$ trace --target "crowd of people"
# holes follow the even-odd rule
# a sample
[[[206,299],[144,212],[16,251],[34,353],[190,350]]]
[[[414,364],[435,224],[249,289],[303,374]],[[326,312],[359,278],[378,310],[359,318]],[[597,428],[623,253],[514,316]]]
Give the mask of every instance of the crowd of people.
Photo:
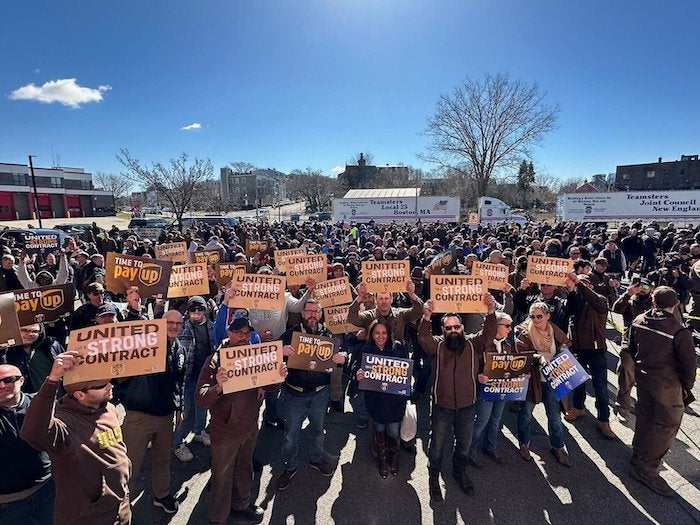
[[[568,222],[474,228],[467,224],[243,223],[237,226],[198,224],[185,231],[165,227],[156,239],[142,238],[134,231],[92,229],[79,238],[70,236],[56,253],[28,254],[10,238],[3,239],[0,293],[72,282],[80,306],[67,318],[21,326],[21,344],[0,344],[0,441],[7,463],[0,477],[0,523],[131,523],[131,499],[148,447],[151,451],[153,504],[169,514],[178,511],[171,483],[171,469],[194,458],[189,444],[195,439],[210,450],[211,478],[207,509],[209,523],[225,523],[230,516],[260,522],[264,514],[252,492],[261,407],[263,424],[284,431],[276,490],[288,490],[300,466],[299,440],[304,421],[309,419],[309,465],[323,476],[332,476],[335,469],[324,447],[327,410],[344,411],[347,397],[358,429],[368,428],[371,452],[380,478],[398,475],[402,450],[401,430],[410,397],[361,389],[363,354],[413,359],[411,402],[429,405],[428,479],[431,502],[439,503],[443,497],[440,479],[445,456],[452,456],[452,476],[465,495],[476,491],[468,470],[481,468],[482,455],[497,464],[504,462],[498,442],[506,401],[481,399],[489,379],[484,373],[484,353],[532,353],[526,400],[511,403],[517,415],[518,454],[525,461],[531,461],[530,429],[536,404],[544,404],[552,459],[564,467],[576,466],[568,452],[563,419],[571,423],[585,418],[586,384],[559,402],[542,373],[542,367],[568,347],[592,379],[597,430],[607,439],[616,440],[614,424],[628,424],[635,413],[631,476],[662,496],[674,493],[658,472],[680,426],[697,373],[693,330],[700,330],[700,232],[697,228],[636,222],[610,229],[600,225]],[[360,330],[332,335],[324,324],[324,313],[313,292],[318,282],[309,277],[303,286],[289,285],[280,311],[241,308],[229,284],[220,286],[210,271],[208,294],[174,299],[143,297],[136,285],[121,293],[107,289],[105,262],[108,252],[155,259],[155,245],[185,241],[188,251],[220,250],[225,260],[245,264],[247,273],[276,274],[275,250],[295,248],[326,256],[328,279],[347,277],[353,290],[347,321]],[[167,320],[166,371],[155,374],[63,384],[64,375],[79,365],[79,352],[65,350],[72,331],[92,326],[157,318]],[[221,365],[220,349],[281,340],[285,361],[296,352],[291,336],[296,332],[341,338],[341,351],[332,356],[332,373],[281,367],[279,384],[224,394],[226,371]],[[469,274],[476,260],[508,267],[508,284],[483,295],[483,313],[437,313],[429,291],[431,273]],[[411,274],[402,293],[369,293],[362,277],[362,261],[408,260]],[[529,255],[573,259],[573,269],[563,286],[530,282],[526,273]],[[608,398],[606,325],[611,311],[623,315],[617,396],[612,404]],[[246,255],[247,240],[266,240],[268,249]],[[125,409],[123,421],[117,414],[118,403]],[[636,384],[636,405],[630,394]]]

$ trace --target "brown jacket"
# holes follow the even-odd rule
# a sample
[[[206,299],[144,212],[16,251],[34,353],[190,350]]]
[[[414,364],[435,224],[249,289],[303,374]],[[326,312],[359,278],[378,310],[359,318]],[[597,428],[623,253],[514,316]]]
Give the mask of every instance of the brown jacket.
[[[606,326],[608,311],[608,299],[579,283],[574,292],[569,293],[567,300],[567,309],[570,316],[569,336],[572,342],[572,351],[590,350],[607,351]]]
[[[391,307],[391,313],[387,316],[380,316],[376,308],[361,312],[359,311],[360,305],[359,297],[350,305],[347,318],[348,322],[361,328],[368,329],[374,319],[380,319],[386,321],[391,328],[392,336],[393,340],[403,343],[405,342],[404,334],[406,325],[412,321],[419,319],[423,312],[423,302],[416,295],[416,301],[413,302],[411,308],[407,308]]]

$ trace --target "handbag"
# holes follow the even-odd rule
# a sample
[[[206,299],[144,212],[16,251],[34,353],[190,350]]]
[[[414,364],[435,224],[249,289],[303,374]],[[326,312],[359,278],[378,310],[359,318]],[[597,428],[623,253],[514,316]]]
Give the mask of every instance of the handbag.
[[[417,413],[415,405],[409,401],[406,404],[405,412],[401,423],[400,436],[402,441],[409,442],[415,438],[417,433]]]

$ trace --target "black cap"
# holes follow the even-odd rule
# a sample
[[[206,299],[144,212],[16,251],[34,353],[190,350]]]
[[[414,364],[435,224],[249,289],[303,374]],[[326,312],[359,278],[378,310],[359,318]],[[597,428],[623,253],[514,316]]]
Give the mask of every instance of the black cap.
[[[194,306],[200,306],[204,308],[206,308],[206,302],[203,297],[196,295],[197,296],[193,296],[189,299],[187,304],[188,308]]]
[[[99,306],[96,313],[96,317],[100,317],[106,315],[116,315],[117,313],[116,307],[111,303],[104,303]]]
[[[252,327],[249,321],[246,317],[240,317],[234,319],[229,325],[227,329],[229,331],[238,331],[246,327],[252,330]]]

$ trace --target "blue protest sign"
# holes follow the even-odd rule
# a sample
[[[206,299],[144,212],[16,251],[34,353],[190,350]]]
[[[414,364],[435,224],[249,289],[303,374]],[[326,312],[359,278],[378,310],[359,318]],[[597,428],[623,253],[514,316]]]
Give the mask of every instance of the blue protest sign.
[[[529,382],[529,378],[524,376],[521,376],[510,379],[490,379],[487,384],[482,385],[479,395],[480,399],[488,401],[521,401],[526,399]]]
[[[362,359],[362,369],[364,372],[364,379],[359,381],[358,386],[359,390],[367,390],[395,394],[405,396],[410,396],[411,392],[411,381],[413,365],[413,360],[373,354],[363,354]]]
[[[560,400],[577,387],[591,378],[581,365],[571,353],[569,349],[567,348],[553,357],[546,365],[542,366],[542,372],[545,378],[552,389],[557,400]]]

